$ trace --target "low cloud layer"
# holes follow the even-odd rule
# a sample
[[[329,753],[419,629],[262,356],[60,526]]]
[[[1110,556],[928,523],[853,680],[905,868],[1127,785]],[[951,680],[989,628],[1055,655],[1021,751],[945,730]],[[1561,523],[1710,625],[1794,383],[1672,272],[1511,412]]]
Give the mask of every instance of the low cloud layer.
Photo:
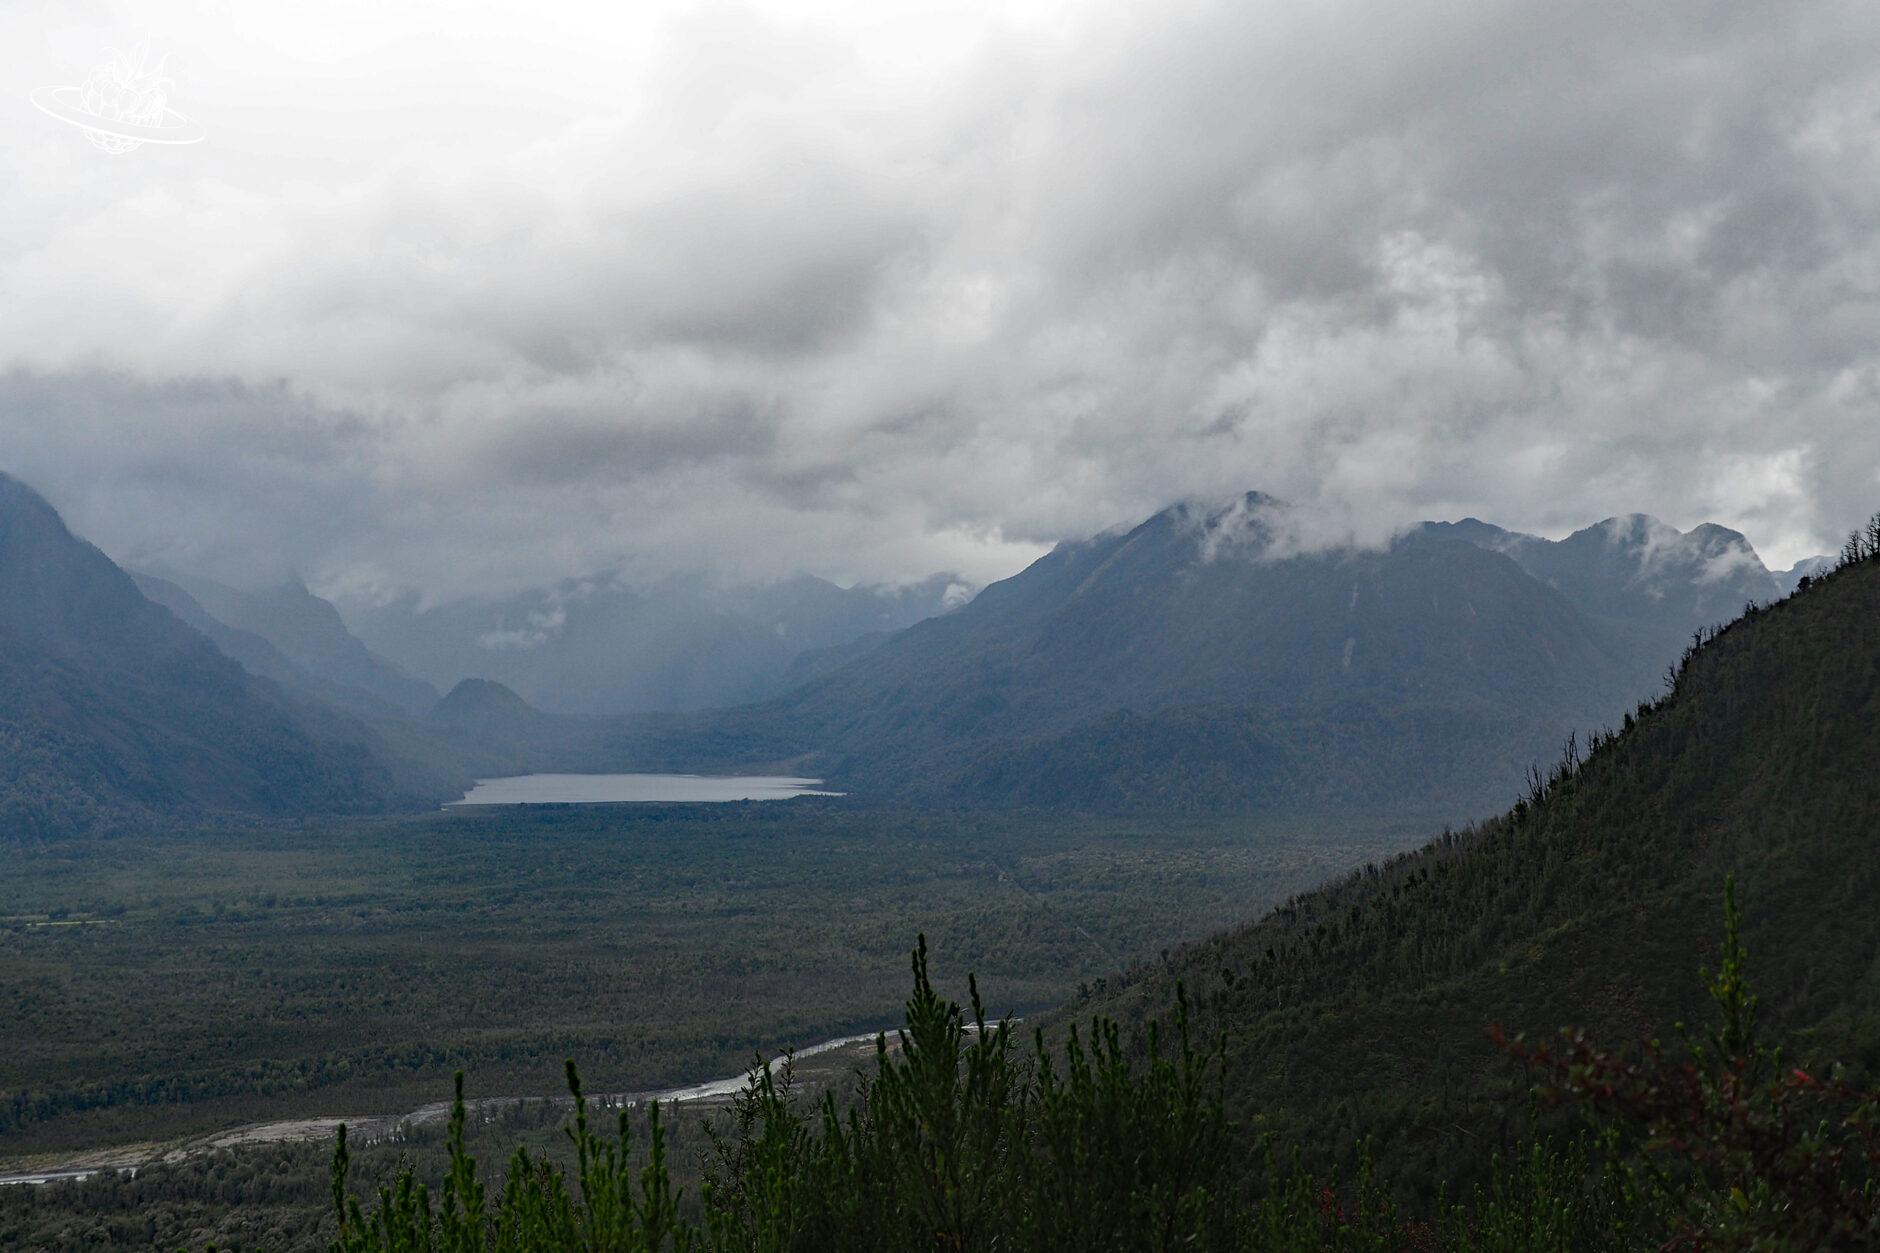
[[[0,148],[0,457],[115,555],[242,576],[292,568],[328,591],[501,591],[609,567],[900,579],[951,568],[979,581],[1009,573],[1050,544],[1182,500],[1258,489],[1308,506],[1316,531],[1372,539],[1413,518],[1473,515],[1548,534],[1632,510],[1741,528],[1774,565],[1821,550],[1880,501],[1880,68],[1880,10],[1869,3],[1326,3],[832,5],[460,6],[445,29],[384,6],[136,6],[27,4],[0,15]],[[172,103],[205,125],[202,145],[107,155],[23,102],[33,87],[82,78],[104,48],[143,37],[171,54]]]

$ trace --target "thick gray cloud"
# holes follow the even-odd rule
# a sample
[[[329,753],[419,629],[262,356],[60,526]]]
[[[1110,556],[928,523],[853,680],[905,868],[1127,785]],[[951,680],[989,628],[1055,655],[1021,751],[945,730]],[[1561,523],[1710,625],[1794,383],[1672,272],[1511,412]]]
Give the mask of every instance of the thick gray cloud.
[[[292,567],[327,589],[501,589],[599,569],[813,570],[843,579],[1006,574],[1049,544],[1182,499],[1257,488],[1301,503],[1314,536],[1375,539],[1413,518],[1472,514],[1547,533],[1633,510],[1740,527],[1776,563],[1819,550],[1880,501],[1880,61],[1880,10],[1869,3],[1327,3],[656,6],[557,11],[494,2],[454,8],[449,26],[384,6],[138,6],[152,41],[175,51],[173,100],[209,128],[201,146],[105,156],[75,131],[24,108],[0,113],[0,427],[0,463],[39,483],[111,552],[234,573]],[[0,13],[0,81],[11,94],[83,75],[118,13],[50,5]]]

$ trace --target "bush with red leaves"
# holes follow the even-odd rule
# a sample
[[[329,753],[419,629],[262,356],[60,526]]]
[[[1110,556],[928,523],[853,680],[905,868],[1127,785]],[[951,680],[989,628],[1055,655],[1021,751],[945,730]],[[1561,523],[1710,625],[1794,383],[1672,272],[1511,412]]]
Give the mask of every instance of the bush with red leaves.
[[[1577,1031],[1567,1032],[1561,1047],[1532,1046],[1494,1030],[1495,1039],[1510,1055],[1543,1073],[1542,1099],[1579,1105],[1626,1147],[1621,1166],[1663,1203],[1673,1223],[1663,1250],[1865,1250],[1880,1248],[1880,1091],[1850,1085],[1833,1069],[1826,1076],[1785,1064],[1779,1051],[1756,1040],[1756,1000],[1748,983],[1733,882],[1725,883],[1726,932],[1719,971],[1702,973],[1722,1020],[1699,1041],[1680,1033],[1675,1050],[1651,1040],[1635,1057],[1606,1051]]]

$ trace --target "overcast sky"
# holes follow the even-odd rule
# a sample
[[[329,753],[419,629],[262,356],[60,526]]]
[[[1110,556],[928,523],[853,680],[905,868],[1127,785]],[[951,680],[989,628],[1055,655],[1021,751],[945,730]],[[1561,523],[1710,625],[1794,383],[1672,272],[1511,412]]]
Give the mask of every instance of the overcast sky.
[[[1472,515],[1549,534],[1630,510],[1739,527],[1775,566],[1824,549],[1880,499],[1880,4],[1830,1],[1242,0],[1232,3],[530,3],[110,4],[0,0],[0,466],[35,483],[114,556],[243,576],[293,568],[329,592],[505,590],[598,569],[808,570],[843,580],[1010,574],[1049,545],[1185,499],[1255,488],[1299,502],[1331,533],[1373,540],[1404,521]],[[106,53],[146,40],[203,143],[109,155],[27,102],[33,88],[80,83]]]

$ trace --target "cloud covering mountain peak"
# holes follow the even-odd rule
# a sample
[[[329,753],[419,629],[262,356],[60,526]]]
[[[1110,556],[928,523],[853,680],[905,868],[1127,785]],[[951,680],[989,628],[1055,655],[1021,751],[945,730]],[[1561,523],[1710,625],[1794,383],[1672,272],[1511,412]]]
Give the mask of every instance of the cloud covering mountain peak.
[[[444,36],[420,17],[346,0],[310,13],[216,15],[158,2],[144,19],[182,53],[176,95],[210,131],[193,150],[107,159],[22,108],[0,118],[16,177],[0,182],[0,432],[13,463],[114,554],[228,573],[272,559],[304,571],[317,588],[501,593],[594,569],[812,570],[847,583],[955,569],[982,583],[1112,519],[1257,483],[1362,539],[1426,518],[1482,514],[1543,534],[1640,502],[1681,526],[1714,517],[1746,531],[1781,564],[1825,548],[1880,492],[1873,307],[1849,276],[1880,267],[1880,148],[1871,126],[1880,70],[1845,51],[1880,40],[1880,13],[1836,0],[1579,9],[1503,3],[1117,6],[643,6],[571,10],[554,23],[520,3],[465,3]],[[104,7],[0,14],[0,64],[24,85],[68,73],[52,50],[103,38]]]

